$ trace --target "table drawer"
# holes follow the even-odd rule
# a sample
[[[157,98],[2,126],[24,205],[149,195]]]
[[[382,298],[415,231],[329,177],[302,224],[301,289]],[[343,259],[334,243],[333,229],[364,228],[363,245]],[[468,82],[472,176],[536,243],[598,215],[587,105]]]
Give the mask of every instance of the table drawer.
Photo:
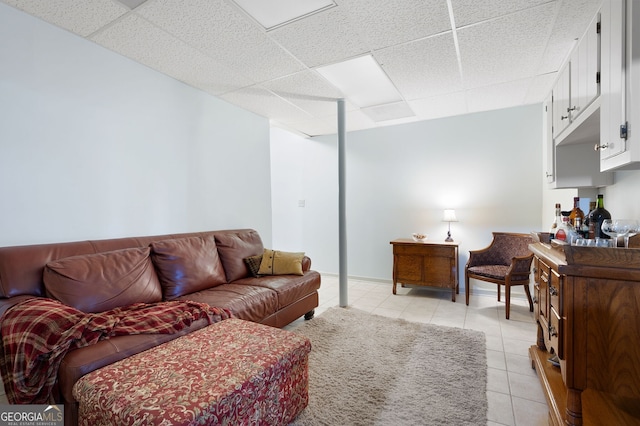
[[[394,254],[421,255],[425,256],[455,258],[455,247],[431,246],[427,244],[421,245],[394,245]]]

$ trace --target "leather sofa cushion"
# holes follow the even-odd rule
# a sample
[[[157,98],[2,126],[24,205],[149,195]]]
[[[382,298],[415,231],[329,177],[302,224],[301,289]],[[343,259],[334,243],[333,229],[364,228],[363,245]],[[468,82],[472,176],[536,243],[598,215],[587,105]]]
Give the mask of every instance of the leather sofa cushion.
[[[100,253],[74,256],[53,261],[46,264],[43,274],[43,279],[47,295],[84,312],[100,312],[140,302],[147,303],[158,302],[162,300],[162,289],[150,258],[150,248],[132,248]]]
[[[243,284],[229,283],[186,295],[179,298],[178,300],[186,300],[205,303],[215,307],[224,307],[230,310],[234,317],[245,320],[255,322],[262,322],[262,320],[277,311],[278,307],[278,300],[277,293],[271,289],[262,287]]]
[[[268,288],[276,292],[278,301],[277,309],[279,310],[305,297],[305,296],[315,292],[320,288],[321,280],[320,274],[316,271],[306,271],[303,276],[289,275],[263,276],[258,278],[250,277],[239,280],[233,283],[238,284]]]
[[[236,233],[222,234],[218,234],[215,238],[226,275],[227,281],[231,282],[251,275],[243,259],[248,257],[262,254],[264,249],[262,241],[258,233],[253,230],[248,230]]]
[[[222,284],[226,282],[224,269],[219,257],[214,235],[206,235],[159,241],[151,243],[151,256],[157,270],[165,300],[173,300],[183,295],[202,290]]]

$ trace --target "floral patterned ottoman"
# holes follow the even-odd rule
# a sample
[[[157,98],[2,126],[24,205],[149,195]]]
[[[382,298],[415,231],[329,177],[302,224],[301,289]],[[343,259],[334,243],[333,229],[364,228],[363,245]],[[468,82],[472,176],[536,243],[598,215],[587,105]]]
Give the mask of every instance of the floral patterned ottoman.
[[[236,319],[227,319],[92,372],[84,376],[74,385],[73,394],[79,405],[79,425],[125,425],[142,424],[171,425],[204,424],[227,425],[287,425],[308,405],[308,355],[312,346],[307,338],[284,330]]]

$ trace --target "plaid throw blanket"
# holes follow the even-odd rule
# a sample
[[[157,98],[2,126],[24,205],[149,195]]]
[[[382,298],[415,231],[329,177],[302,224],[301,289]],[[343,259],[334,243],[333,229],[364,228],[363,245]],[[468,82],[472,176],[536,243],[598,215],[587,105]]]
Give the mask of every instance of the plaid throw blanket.
[[[0,367],[8,400],[11,404],[42,404],[51,402],[51,393],[57,381],[58,368],[65,354],[72,349],[84,347],[113,336],[136,334],[173,334],[191,325],[196,319],[207,318],[210,324],[233,316],[228,310],[212,307],[203,303],[177,301],[148,304],[140,303],[99,313],[88,314],[54,300],[45,298],[33,298],[18,304],[8,310],[2,318],[2,353],[0,357]]]

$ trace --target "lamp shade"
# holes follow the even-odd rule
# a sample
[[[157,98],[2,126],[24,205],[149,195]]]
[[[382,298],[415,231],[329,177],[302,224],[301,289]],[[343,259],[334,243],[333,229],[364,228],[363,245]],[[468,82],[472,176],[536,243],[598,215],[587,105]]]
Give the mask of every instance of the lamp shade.
[[[451,209],[446,209],[444,210],[443,221],[446,222],[457,222],[457,219],[455,214],[455,210]]]

